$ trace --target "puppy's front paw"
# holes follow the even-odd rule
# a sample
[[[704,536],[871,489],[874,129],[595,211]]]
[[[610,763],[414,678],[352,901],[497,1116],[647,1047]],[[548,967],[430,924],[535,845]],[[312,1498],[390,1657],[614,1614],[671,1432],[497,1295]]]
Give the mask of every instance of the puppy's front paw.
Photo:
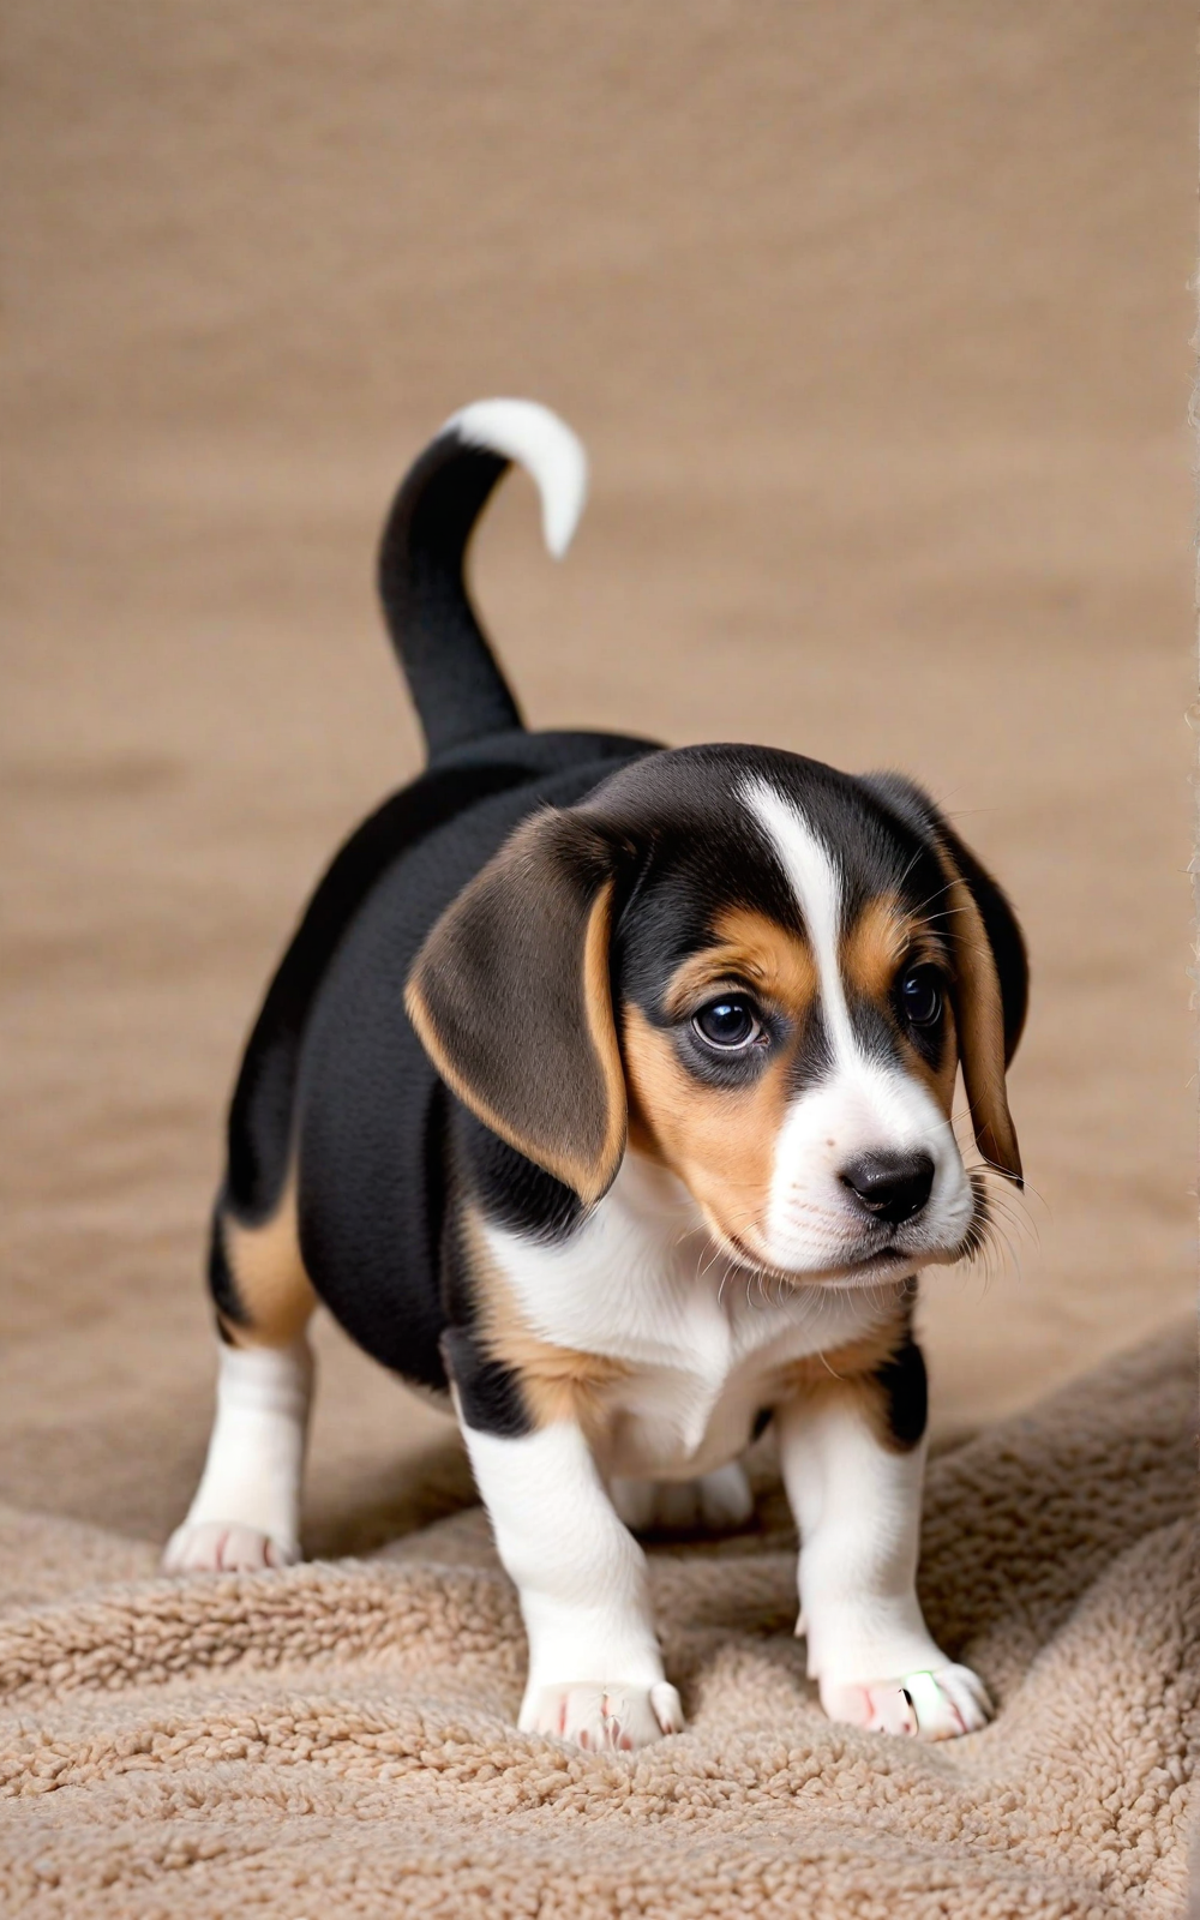
[[[647,1689],[619,1684],[565,1683],[541,1688],[526,1698],[519,1720],[520,1730],[558,1736],[588,1751],[632,1751],[656,1741],[664,1735],[683,1731],[684,1721],[679,1694],[671,1684],[662,1681]]]
[[[286,1566],[300,1560],[298,1549],[250,1526],[219,1521],[190,1523],[185,1521],[171,1537],[164,1551],[162,1565],[166,1573],[234,1571],[255,1571]]]
[[[991,1704],[980,1678],[965,1666],[948,1664],[935,1669],[866,1683],[824,1682],[820,1685],[821,1704],[830,1719],[879,1731],[932,1741],[956,1737],[982,1728],[991,1716]]]

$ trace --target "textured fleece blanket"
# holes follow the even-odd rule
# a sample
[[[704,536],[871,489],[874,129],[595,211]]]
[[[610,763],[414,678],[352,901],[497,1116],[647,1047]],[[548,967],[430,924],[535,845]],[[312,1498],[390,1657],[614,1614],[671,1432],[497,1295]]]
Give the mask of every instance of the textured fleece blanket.
[[[635,1756],[590,1756],[513,1730],[524,1651],[518,1613],[477,1509],[441,1520],[374,1559],[177,1583],[155,1576],[153,1549],[74,1524],[7,1512],[0,1528],[0,1912],[40,1916],[274,1916],[294,1920],[349,1916],[698,1917],[1037,1916],[1041,1919],[1180,1916],[1186,1899],[1187,1783],[1197,1738],[1200,1602],[1194,1522],[1195,1342],[1186,1328],[1084,1379],[1034,1410],[945,1451],[930,1467],[921,1585],[931,1627],[949,1651],[983,1673],[1000,1709],[993,1726],[972,1738],[932,1747],[829,1725],[814,1702],[794,1636],[793,1543],[765,1450],[759,1465],[757,1527],[719,1546],[659,1546],[651,1559],[669,1674],[683,1688],[689,1731]]]

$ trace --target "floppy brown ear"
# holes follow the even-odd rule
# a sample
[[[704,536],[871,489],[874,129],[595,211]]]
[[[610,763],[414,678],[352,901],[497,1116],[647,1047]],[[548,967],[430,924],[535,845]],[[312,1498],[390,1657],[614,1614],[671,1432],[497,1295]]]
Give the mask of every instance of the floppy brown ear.
[[[1021,930],[1006,896],[922,791],[898,776],[871,776],[863,783],[933,846],[945,877],[946,936],[951,947],[956,979],[954,1002],[961,1065],[976,1141],[982,1157],[1019,1185],[1023,1184],[1019,1145],[1008,1105],[1005,1074],[1022,1034],[1028,1003],[1028,964]]]
[[[418,955],[408,980],[406,1007],[417,1034],[439,1073],[458,1098],[500,1138],[593,1204],[608,1190],[623,1158],[626,1133],[626,1095],[609,982],[609,942],[615,862],[613,847],[594,823],[571,811],[545,810],[524,823],[436,922]]]
[[[960,871],[947,844],[938,847],[947,877],[946,906],[948,921],[947,933],[954,958],[956,981],[954,1000],[960,1059],[976,1142],[983,1159],[1000,1170],[1021,1187],[1023,1180],[1019,1146],[1007,1099],[1004,1004],[996,961],[976,897]]]

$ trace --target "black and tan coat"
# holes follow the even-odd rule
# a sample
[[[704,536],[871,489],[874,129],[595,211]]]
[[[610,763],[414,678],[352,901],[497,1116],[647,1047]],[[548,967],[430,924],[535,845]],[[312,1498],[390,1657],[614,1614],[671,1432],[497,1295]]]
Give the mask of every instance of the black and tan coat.
[[[227,1173],[214,1218],[211,1282],[224,1349],[217,1424],[201,1493],[167,1553],[180,1571],[295,1557],[308,1371],[305,1325],[317,1300],[384,1366],[453,1401],[531,1639],[523,1725],[591,1744],[636,1745],[682,1723],[647,1611],[641,1554],[621,1517],[647,1525],[671,1516],[736,1524],[749,1510],[738,1454],[772,1417],[803,1540],[800,1586],[811,1667],[829,1712],[935,1738],[981,1721],[983,1688],[930,1641],[913,1595],[926,1383],[912,1319],[918,1269],[971,1255],[987,1230],[989,1180],[1022,1177],[1004,1078],[1025,1017],[1026,971],[1021,935],[1003,895],[926,797],[896,776],[855,778],[781,750],[723,745],[668,751],[629,737],[525,732],[462,587],[463,548],[486,496],[513,457],[539,480],[551,546],[564,547],[583,500],[582,453],[560,421],[525,402],[471,407],[435,440],[400,490],[384,540],[384,605],[429,738],[429,769],[360,828],[322,880],[263,1004],[232,1102]],[[966,1171],[950,1119],[960,1070],[981,1165]]]

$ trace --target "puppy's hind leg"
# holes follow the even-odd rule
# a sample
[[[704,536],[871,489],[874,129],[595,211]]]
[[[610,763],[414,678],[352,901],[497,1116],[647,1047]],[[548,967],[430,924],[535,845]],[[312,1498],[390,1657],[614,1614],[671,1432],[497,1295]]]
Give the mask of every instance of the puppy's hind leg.
[[[314,1366],[306,1330],[316,1300],[299,1252],[294,1185],[290,1180],[278,1207],[266,1223],[246,1228],[219,1205],[214,1219],[210,1277],[220,1337],[216,1414],[203,1475],[186,1519],[168,1541],[163,1562],[166,1572],[251,1570],[284,1565],[300,1559],[299,1528],[304,1459]]]
[[[608,1491],[618,1515],[632,1531],[726,1532],[746,1525],[754,1510],[754,1499],[744,1467],[736,1460],[697,1478],[678,1482],[613,1478]]]

